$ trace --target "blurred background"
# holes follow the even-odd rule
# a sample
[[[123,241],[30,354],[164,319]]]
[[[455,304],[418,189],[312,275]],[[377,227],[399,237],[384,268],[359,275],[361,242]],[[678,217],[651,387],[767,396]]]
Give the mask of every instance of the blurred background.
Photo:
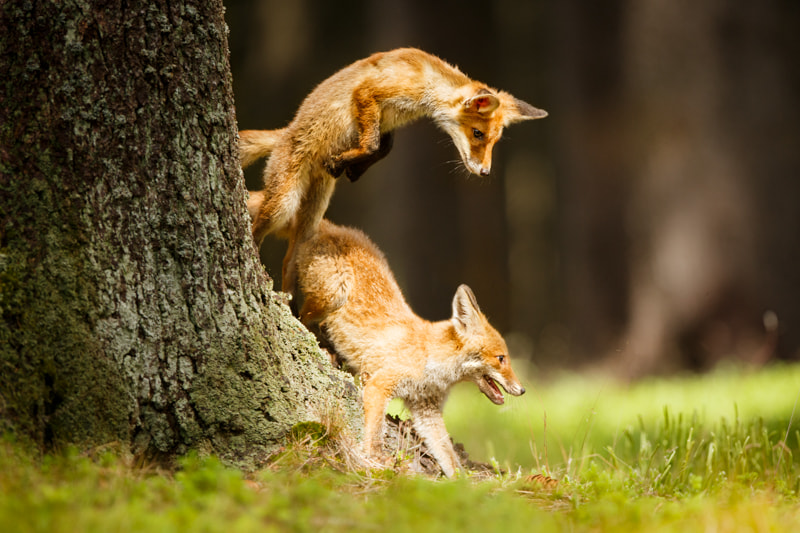
[[[410,304],[421,316],[434,320],[449,317],[452,297],[459,283],[471,285],[485,314],[508,339],[513,357],[529,360],[537,369],[601,367],[628,378],[683,369],[704,370],[725,359],[756,363],[800,357],[800,2],[789,0],[738,1],[706,0],[531,1],[227,0],[226,5],[239,129],[271,129],[285,126],[312,87],[343,66],[377,51],[412,45],[439,56],[471,76],[550,112],[546,119],[511,126],[495,149],[492,175],[487,180],[466,174],[449,137],[426,120],[397,131],[393,151],[355,183],[340,180],[327,216],[337,223],[361,227],[383,249]],[[262,249],[263,260],[277,281],[285,243],[267,238]],[[249,189],[260,189],[262,164],[245,173]]]

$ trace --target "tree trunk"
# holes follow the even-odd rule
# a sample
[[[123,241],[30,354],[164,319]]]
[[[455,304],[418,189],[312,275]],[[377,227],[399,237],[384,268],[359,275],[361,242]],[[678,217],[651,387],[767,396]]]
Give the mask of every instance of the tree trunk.
[[[332,369],[309,334],[277,300],[253,248],[235,142],[236,130],[222,2],[176,1],[87,3],[80,0],[30,2],[14,0],[0,6],[0,303],[0,428],[29,436],[45,448],[65,444],[130,443],[135,451],[169,456],[194,447],[213,452],[235,463],[252,467],[274,450],[285,433],[298,421],[328,419],[358,431],[360,406],[350,377]]]

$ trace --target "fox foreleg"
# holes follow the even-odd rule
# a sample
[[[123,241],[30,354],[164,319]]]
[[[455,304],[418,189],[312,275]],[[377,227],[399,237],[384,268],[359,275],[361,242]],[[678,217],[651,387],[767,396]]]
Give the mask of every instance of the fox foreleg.
[[[337,176],[346,171],[350,181],[355,181],[365,172],[367,168],[386,155],[391,148],[392,136],[381,135],[381,105],[371,88],[361,86],[354,91],[352,103],[353,113],[356,118],[357,138],[357,145],[337,155],[332,156],[329,165],[329,171],[333,176]]]
[[[380,375],[372,376],[361,375],[365,380],[363,392],[363,402],[365,415],[364,436],[363,446],[366,453],[370,456],[380,458],[383,454],[383,441],[385,413],[386,407],[391,398],[395,381]]]
[[[414,427],[423,439],[429,450],[442,469],[445,476],[451,479],[460,468],[460,462],[457,456],[445,426],[442,414],[442,406],[435,402],[429,401],[410,402],[406,401],[406,405],[410,410]]]
[[[355,182],[374,164],[388,155],[392,148],[394,136],[393,132],[388,132],[381,135],[378,148],[375,152],[366,154],[354,159],[344,170],[345,174],[351,182]]]
[[[393,146],[394,132],[387,132],[379,136],[379,141],[377,148],[361,152],[355,155],[350,156],[346,159],[342,156],[338,156],[331,159],[331,163],[327,166],[327,170],[333,177],[338,178],[343,172],[351,182],[355,182],[374,164],[388,155]],[[354,151],[350,150],[346,154]]]

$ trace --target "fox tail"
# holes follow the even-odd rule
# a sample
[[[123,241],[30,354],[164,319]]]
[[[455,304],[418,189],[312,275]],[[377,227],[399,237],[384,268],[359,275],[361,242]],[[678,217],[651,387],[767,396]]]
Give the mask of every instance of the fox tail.
[[[239,142],[240,162],[243,169],[247,167],[259,159],[269,156],[278,140],[285,134],[286,128],[273,130],[245,130],[239,132],[240,139]]]

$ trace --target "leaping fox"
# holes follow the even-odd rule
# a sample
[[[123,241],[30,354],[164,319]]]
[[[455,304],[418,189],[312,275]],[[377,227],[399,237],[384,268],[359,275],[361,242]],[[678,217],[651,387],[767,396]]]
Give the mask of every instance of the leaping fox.
[[[460,381],[473,381],[495,405],[505,402],[500,386],[512,395],[522,395],[525,391],[512,369],[507,347],[503,339],[481,312],[472,291],[465,284],[459,287],[452,303],[452,318],[432,323],[417,316],[407,304],[381,251],[361,231],[338,226],[323,218],[317,232],[309,239],[297,246],[298,283],[303,301],[299,319],[307,326],[317,326],[336,353],[362,376],[365,417],[364,449],[369,455],[381,456],[384,415],[388,400],[400,396],[411,413],[413,424],[447,477],[452,477],[460,465],[442,418],[442,410],[450,388]]]
[[[266,131],[248,130],[240,132],[240,155],[243,168],[264,156],[272,154],[264,172],[264,190],[251,194],[248,208],[253,219],[252,231],[255,243],[259,246],[266,235],[272,233],[290,240],[283,267],[283,291],[293,293],[295,288],[294,248],[312,235],[323,217],[334,189],[335,178],[344,173],[352,180],[356,179],[372,164],[386,155],[391,147],[392,130],[423,117],[429,117],[452,138],[466,168],[473,174],[487,176],[491,169],[492,148],[500,138],[505,127],[516,122],[546,117],[547,113],[505,93],[473,80],[441,59],[418,49],[402,48],[369,56],[342,69],[318,85],[304,100],[290,124],[283,129]]]

